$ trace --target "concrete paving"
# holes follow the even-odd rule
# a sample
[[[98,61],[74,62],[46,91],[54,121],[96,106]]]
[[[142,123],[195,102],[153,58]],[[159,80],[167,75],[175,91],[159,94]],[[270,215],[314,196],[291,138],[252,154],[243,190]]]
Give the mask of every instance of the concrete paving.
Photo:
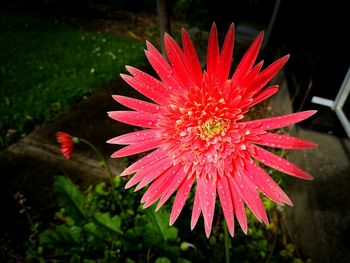
[[[290,185],[287,189],[294,203],[294,207],[286,209],[292,233],[296,243],[305,255],[310,257],[315,262],[350,262],[350,200],[349,196],[350,190],[350,143],[349,139],[344,139],[312,131],[302,130],[298,130],[298,136],[318,143],[319,147],[313,150],[303,151],[298,153],[294,152],[290,154],[290,159],[294,161],[314,176],[314,180],[310,182],[306,182],[299,180],[291,180]]]

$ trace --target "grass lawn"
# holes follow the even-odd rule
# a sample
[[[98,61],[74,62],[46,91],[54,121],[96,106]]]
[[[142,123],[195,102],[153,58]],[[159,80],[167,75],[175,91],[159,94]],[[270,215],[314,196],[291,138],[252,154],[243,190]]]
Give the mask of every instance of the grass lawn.
[[[4,147],[14,138],[32,129],[32,125],[50,120],[59,113],[68,110],[72,105],[86,94],[102,87],[108,82],[116,78],[119,72],[124,71],[124,64],[140,64],[144,59],[144,43],[124,38],[112,36],[97,32],[88,32],[65,26],[57,22],[31,17],[27,17],[9,14],[0,14],[0,123],[0,147]]]

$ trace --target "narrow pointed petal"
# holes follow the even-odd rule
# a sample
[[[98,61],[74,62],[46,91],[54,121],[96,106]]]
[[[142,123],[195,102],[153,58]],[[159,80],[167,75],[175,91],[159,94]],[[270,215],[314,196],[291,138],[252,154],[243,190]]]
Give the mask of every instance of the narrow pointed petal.
[[[222,207],[226,222],[229,231],[232,237],[234,236],[234,218],[233,207],[233,203],[229,186],[226,176],[222,176],[224,177],[219,178],[217,184],[217,189],[220,201],[220,203]]]
[[[202,71],[197,54],[194,47],[192,42],[187,32],[183,29],[182,32],[182,38],[184,53],[186,60],[186,66],[189,72],[191,72],[194,83],[199,87],[202,81]]]
[[[281,128],[297,123],[303,120],[308,118],[316,113],[318,111],[312,110],[308,110],[310,111],[306,111],[295,113],[289,114],[277,117],[268,118],[246,122],[246,123],[248,127],[252,127],[259,126],[259,128],[266,130]]]
[[[110,156],[113,158],[119,158],[144,152],[156,148],[160,146],[161,140],[159,139],[157,140],[149,141],[141,142],[143,143],[134,144],[127,146],[115,152]]]
[[[244,170],[243,176],[239,177],[241,181],[238,183],[243,183],[245,186],[247,190],[245,194],[253,205],[255,212],[254,214],[258,214],[260,219],[268,226],[269,222],[265,209],[258,193],[256,190],[256,185],[251,182],[247,176],[244,176],[245,172]]]
[[[130,75],[120,74],[120,75],[123,79],[125,81],[136,90],[142,94],[149,98],[155,102],[161,105],[167,105],[167,97],[164,96],[164,93],[167,92],[166,88],[165,88],[163,83],[160,82],[154,78],[136,69],[131,67],[127,67],[128,72],[132,72],[138,77],[128,76]],[[135,73],[138,72],[137,74]]]
[[[259,74],[258,78],[255,80],[253,85],[251,85],[255,88],[252,90],[256,93],[260,91],[277,73],[286,63],[288,60],[290,56],[288,55],[285,56],[279,59],[273,63]]]
[[[252,69],[239,84],[240,85],[236,85],[238,84],[232,81],[230,83],[230,93],[229,97],[235,97],[233,96],[234,92],[236,92],[242,94],[247,98],[245,99],[249,99],[252,97],[245,95],[248,93],[249,89],[249,87],[251,87],[254,81],[257,77],[263,65],[264,61],[260,61],[259,63],[255,65]]]
[[[254,98],[252,102],[249,106],[250,107],[252,107],[261,102],[267,99],[277,93],[278,91],[279,86],[277,85],[273,85],[275,86],[271,86],[265,89],[256,96]]]
[[[159,176],[163,170],[169,168],[172,164],[171,160],[169,158],[165,157],[162,157],[164,158],[159,160],[159,161],[149,165],[136,173],[128,182],[125,186],[125,189],[129,188],[140,182],[145,176],[150,173],[156,175],[154,176]],[[163,169],[158,169],[161,168]]]
[[[233,204],[234,212],[239,223],[244,233],[247,234],[247,228],[248,230],[247,222],[244,205],[239,188],[238,190],[233,182],[233,181],[232,177],[229,177],[228,180],[230,186],[232,201],[233,199]]]
[[[256,38],[247,51],[238,65],[236,69],[232,78],[232,81],[233,85],[236,85],[242,81],[244,77],[248,74],[253,67],[254,64],[259,52],[262,42],[264,35],[262,31]]]
[[[154,69],[163,82],[170,86],[172,90],[174,90],[179,91],[183,89],[180,84],[181,84],[177,78],[174,73],[174,71],[172,68],[164,58],[158,51],[158,50],[154,48],[154,46],[147,42],[147,47],[149,49],[145,51],[146,56]]]
[[[183,55],[180,48],[179,47],[175,41],[175,40],[170,37],[170,35],[166,34],[164,39],[167,55],[175,73],[176,73],[177,77],[177,78],[183,87],[189,87],[193,86],[193,83],[192,79],[183,62]]]
[[[141,205],[142,203],[144,207],[145,208],[149,206],[145,204],[149,204],[151,202],[153,203],[160,197],[161,193],[160,189],[162,185],[167,178],[167,174],[165,173],[163,173],[154,181],[146,191],[142,197],[141,201]]]
[[[165,158],[164,161],[161,161],[157,163],[157,166],[156,166],[146,174],[145,173],[142,179],[139,183],[135,189],[136,192],[145,186],[150,183],[160,175],[168,171],[167,174],[169,174],[169,170],[173,171],[174,170],[173,167],[171,160],[170,160],[167,158]],[[140,173],[144,172],[143,171],[143,170],[139,172]]]
[[[234,26],[232,23],[226,35],[222,49],[220,56],[220,60],[219,69],[221,69],[217,71],[217,78],[220,84],[221,84],[227,80],[229,75],[232,61],[234,45]]]
[[[252,183],[254,183],[263,194],[276,203],[280,205],[284,205],[282,204],[285,203],[292,206],[293,204],[291,200],[290,199],[273,179],[258,165],[251,159],[250,160],[245,162],[247,167],[247,171],[246,176],[250,179]]]
[[[166,154],[163,149],[160,148],[156,150],[143,157],[134,163],[124,170],[121,174],[121,176],[125,176],[135,172],[148,166],[160,160],[165,158]]]
[[[152,183],[145,193],[141,200],[141,203],[144,203],[144,208],[146,208],[150,206],[159,199],[164,192],[167,188],[169,184],[176,176],[176,171],[174,174],[173,170],[177,171],[179,168],[176,166],[172,166],[167,170],[163,173],[161,177],[158,177],[156,181]]]
[[[170,225],[173,225],[183,208],[187,199],[193,184],[194,178],[195,177],[190,177],[183,181],[176,195],[173,205],[170,217]]]
[[[262,216],[261,218],[260,212],[257,207],[255,203],[255,201],[250,190],[250,189],[243,180],[241,176],[242,175],[237,175],[232,178],[232,181],[236,189],[239,189],[240,195],[241,196],[248,207],[259,221],[261,222]]]
[[[217,32],[217,28],[215,23],[213,23],[210,33],[209,38],[209,40],[207,52],[207,71],[210,78],[212,78],[216,71],[217,65],[219,61],[219,49]]]
[[[276,155],[268,151],[254,145],[254,149],[255,153],[251,155],[256,159],[264,164],[282,172],[299,178],[308,180],[312,180],[313,178],[310,174],[304,171],[300,168],[299,167],[283,158]]]
[[[280,134],[270,133],[267,133],[259,135],[260,140],[254,141],[254,143],[266,146],[278,148],[291,149],[305,149],[316,148],[318,145],[312,142],[304,140],[290,136]]]
[[[111,139],[107,141],[107,143],[124,145],[140,143],[152,141],[159,140],[160,136],[159,133],[161,132],[158,130],[153,129],[149,129],[147,130],[142,130],[125,134]]]
[[[216,183],[214,179],[210,179],[206,180],[200,177],[198,178],[197,179],[197,191],[199,191],[199,199],[202,213],[203,213],[205,228],[206,232],[206,236],[209,237],[211,231],[212,223],[214,216],[215,205],[216,193]]]
[[[184,172],[184,169],[180,169],[180,166],[179,164],[177,167],[179,170],[176,171],[176,175],[174,178],[167,187],[162,196],[158,204],[157,203],[156,211],[165,203],[176,190],[179,186],[185,179],[187,175],[188,174]],[[174,169],[173,173],[175,171]]]
[[[191,221],[191,230],[193,230],[198,221],[199,218],[201,213],[200,195],[200,194],[198,190],[198,182],[196,188],[194,200],[192,212]]]
[[[148,113],[144,113],[133,111],[111,111],[113,112],[108,112],[109,117],[118,121],[128,124],[141,127],[150,128],[156,128],[157,120],[158,122],[158,117],[153,114]]]
[[[118,102],[123,105],[134,110],[139,111],[144,111],[144,112],[156,114],[160,112],[160,106],[159,106],[155,104],[132,98],[126,97],[125,96],[113,95],[112,97]]]
[[[241,82],[238,88],[244,88],[246,89],[245,93],[249,93],[248,92],[251,88],[252,85],[253,87],[254,81],[258,76],[260,71],[262,68],[264,61],[260,61],[259,63],[255,65],[252,69],[244,78]],[[237,84],[232,82],[231,81],[231,85],[233,85],[237,86]]]

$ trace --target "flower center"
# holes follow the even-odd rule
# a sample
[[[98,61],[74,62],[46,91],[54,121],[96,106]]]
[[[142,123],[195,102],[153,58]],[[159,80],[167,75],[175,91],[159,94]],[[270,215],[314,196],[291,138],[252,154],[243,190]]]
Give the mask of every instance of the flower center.
[[[202,140],[206,140],[212,138],[217,135],[225,136],[229,123],[228,121],[221,118],[213,118],[206,120],[199,128],[199,133],[200,137]]]

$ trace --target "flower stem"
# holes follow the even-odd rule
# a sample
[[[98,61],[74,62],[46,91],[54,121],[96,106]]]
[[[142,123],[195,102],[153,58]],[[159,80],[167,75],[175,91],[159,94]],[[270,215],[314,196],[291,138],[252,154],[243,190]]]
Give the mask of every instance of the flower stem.
[[[105,167],[108,174],[109,179],[111,186],[113,196],[115,196],[115,189],[113,177],[112,173],[108,164],[106,160],[99,150],[91,143],[88,141],[84,139],[79,138],[79,141],[86,144],[87,145],[97,154],[101,161],[104,167]]]
[[[225,222],[224,223],[224,233],[225,249],[225,261],[226,263],[230,263],[230,250],[229,252],[230,238],[228,232],[227,226]]]

